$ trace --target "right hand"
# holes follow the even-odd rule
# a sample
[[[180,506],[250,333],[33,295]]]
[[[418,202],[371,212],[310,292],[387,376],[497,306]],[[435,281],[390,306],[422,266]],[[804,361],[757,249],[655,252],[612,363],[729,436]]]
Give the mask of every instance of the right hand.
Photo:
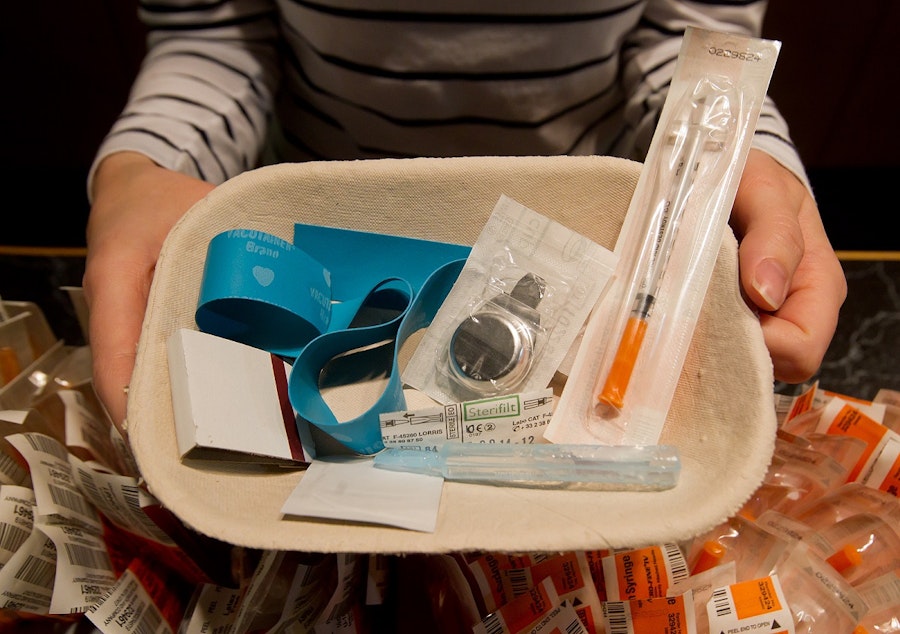
[[[754,149],[749,153],[732,210],[731,223],[740,241],[739,251],[741,280],[746,295],[758,310],[763,336],[773,362],[775,379],[794,384],[808,381],[817,371],[834,335],[841,307],[847,295],[847,283],[840,263],[828,239],[817,205],[808,189],[797,177],[765,152]]]
[[[160,167],[144,155],[132,152],[119,152],[106,157],[97,168],[94,181],[93,200],[87,226],[87,255],[83,288],[89,312],[89,335],[92,354],[94,388],[114,424],[125,434],[127,391],[136,357],[136,351],[156,262],[166,237],[176,222],[215,186],[209,183]]]

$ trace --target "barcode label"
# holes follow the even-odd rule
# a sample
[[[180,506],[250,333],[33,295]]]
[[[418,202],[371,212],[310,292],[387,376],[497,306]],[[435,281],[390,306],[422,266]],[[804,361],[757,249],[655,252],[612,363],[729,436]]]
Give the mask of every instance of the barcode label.
[[[584,626],[580,620],[575,620],[566,625],[566,634],[585,634],[585,630]]]
[[[12,457],[5,453],[0,452],[0,472],[5,478],[0,478],[0,483],[11,484],[18,484],[23,482],[27,473]]]
[[[631,634],[629,624],[625,601],[607,601],[603,603],[603,611],[607,626],[607,634]]]
[[[53,502],[86,517],[91,517],[93,514],[81,494],[57,486],[52,484],[48,484],[48,488]]]
[[[498,613],[495,612],[490,614],[482,621],[483,631],[486,634],[504,634],[505,629],[503,625],[503,622]]]
[[[136,510],[141,509],[138,488],[138,486],[124,485],[121,490],[127,504],[128,508]]]
[[[68,453],[65,447],[53,438],[39,434],[31,433],[23,436],[31,446],[33,450],[52,455],[64,461],[68,461]]]
[[[96,503],[96,502],[101,500],[100,494],[93,477],[92,474],[83,469],[79,468],[77,471],[79,475],[79,483],[83,492],[88,498]]]
[[[792,611],[785,597],[776,573],[766,577],[751,579],[726,586],[715,588],[707,602],[707,613],[710,632],[744,632],[757,631],[784,634],[795,631],[790,625],[793,621]],[[837,627],[843,632],[845,628]]]
[[[135,630],[136,634],[154,634],[161,624],[162,618],[159,612],[151,606],[143,612]]]
[[[23,564],[14,575],[15,579],[41,587],[49,588],[53,585],[55,574],[55,562],[49,562],[43,559],[29,555]]]
[[[526,593],[531,589],[531,580],[527,570],[521,568],[519,569],[512,569],[505,571],[506,576],[510,583],[510,587],[513,595],[517,597]]]
[[[30,532],[19,527],[9,524],[3,524],[0,528],[0,549],[11,552],[15,552],[29,536]]]
[[[684,556],[679,546],[673,543],[668,543],[664,545],[667,559],[670,565],[673,582],[678,582],[688,578],[689,573]]]
[[[733,609],[727,586],[714,590],[712,596],[712,601],[715,612],[718,617],[733,616]]]
[[[108,555],[104,552],[99,550],[86,547],[82,545],[67,543],[65,546],[66,553],[70,564],[97,569],[112,570]]]

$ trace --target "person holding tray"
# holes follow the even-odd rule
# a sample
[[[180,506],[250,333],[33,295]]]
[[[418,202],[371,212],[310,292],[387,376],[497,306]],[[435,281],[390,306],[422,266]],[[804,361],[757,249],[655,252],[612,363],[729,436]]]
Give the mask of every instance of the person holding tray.
[[[687,25],[760,37],[766,1],[574,0],[561,3],[436,0],[425,4],[408,0],[363,3],[356,0],[224,0],[216,3],[164,0],[140,5],[140,15],[148,27],[148,51],[125,108],[98,149],[88,180],[91,210],[87,228],[88,252],[83,286],[89,310],[95,388],[115,424],[123,425],[129,381],[156,261],[168,232],[188,209],[220,183],[244,171],[275,162],[444,156],[609,155],[643,161],[664,101]],[[740,290],[758,314],[778,381],[800,383],[814,375],[832,339],[847,283],[829,241],[799,155],[790,140],[788,126],[771,100],[765,102],[731,215],[731,226],[739,240]]]

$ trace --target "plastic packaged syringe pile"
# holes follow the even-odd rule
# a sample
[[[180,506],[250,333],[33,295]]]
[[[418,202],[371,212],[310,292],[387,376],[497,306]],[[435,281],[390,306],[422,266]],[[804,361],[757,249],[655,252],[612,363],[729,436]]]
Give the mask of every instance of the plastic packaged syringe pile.
[[[798,397],[777,396],[779,428],[772,464],[761,486],[738,514],[693,540],[606,551],[516,554],[488,552],[397,556],[245,550],[196,535],[159,507],[147,492],[120,436],[99,410],[91,387],[89,353],[54,342],[38,306],[8,300],[2,327],[5,370],[0,403],[3,438],[0,462],[0,616],[3,626],[17,631],[184,632],[313,632],[427,631],[444,632],[723,632],[757,630],[795,632],[900,632],[900,502],[897,498],[900,394],[885,389],[870,403],[812,385]]]

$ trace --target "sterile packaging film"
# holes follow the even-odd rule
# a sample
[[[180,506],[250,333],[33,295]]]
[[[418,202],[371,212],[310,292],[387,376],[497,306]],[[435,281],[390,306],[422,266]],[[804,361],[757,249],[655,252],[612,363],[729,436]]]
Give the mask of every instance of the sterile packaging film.
[[[739,37],[716,32],[689,30],[684,40],[673,80],[623,227],[615,246],[619,259],[612,288],[591,318],[572,371],[546,435],[551,441],[635,445],[654,445],[660,437],[691,341],[752,138],[780,46],[778,42]]]

